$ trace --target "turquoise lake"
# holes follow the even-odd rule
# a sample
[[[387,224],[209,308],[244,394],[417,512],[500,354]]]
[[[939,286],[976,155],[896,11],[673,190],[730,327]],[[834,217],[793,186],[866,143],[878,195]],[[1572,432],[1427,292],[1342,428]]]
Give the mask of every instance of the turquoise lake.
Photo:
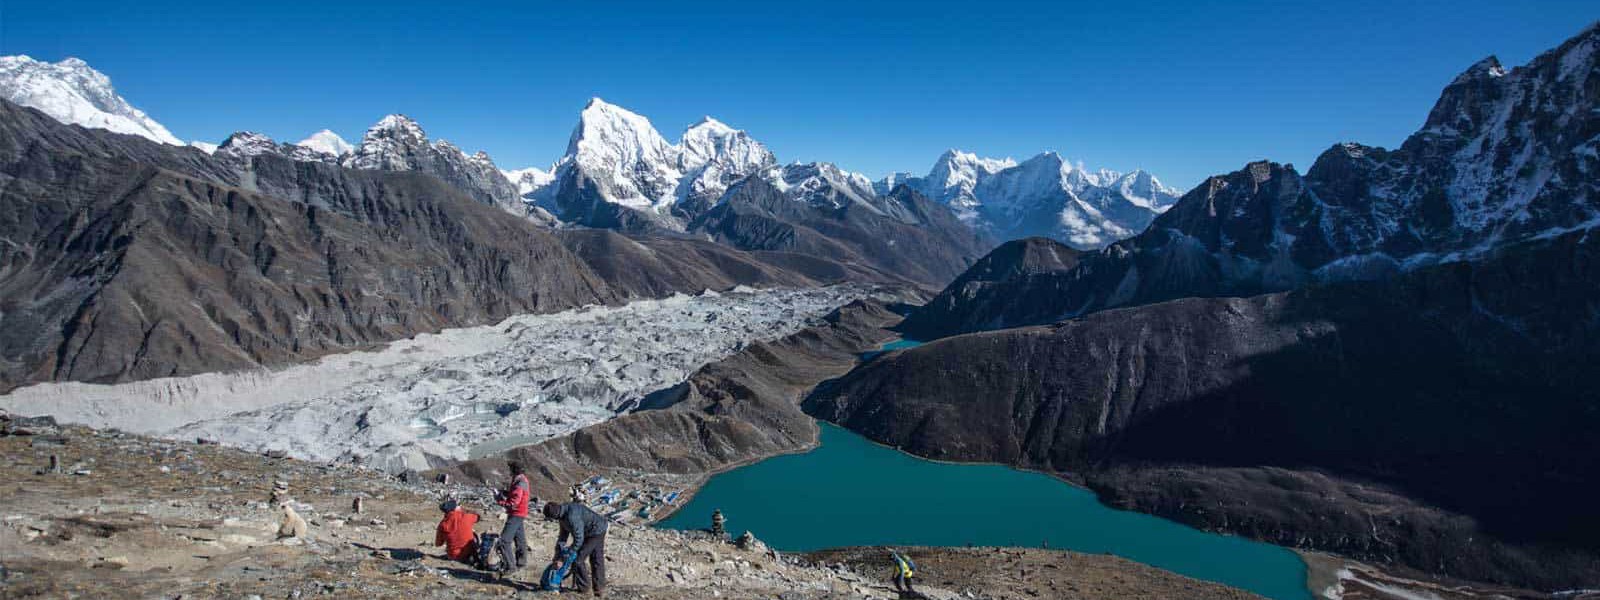
[[[965,465],[926,461],[880,445],[834,425],[821,423],[821,446],[808,453],[776,457],[715,476],[682,508],[659,525],[677,529],[707,529],[713,509],[721,509],[733,536],[748,530],[778,550],[799,551],[858,545],[983,546],[1042,546],[1088,553],[1109,553],[1192,577],[1223,583],[1281,600],[1309,600],[1304,561],[1285,548],[1236,537],[1208,533],[1153,516],[1113,509],[1098,502],[1093,493],[1044,475],[996,465]]]

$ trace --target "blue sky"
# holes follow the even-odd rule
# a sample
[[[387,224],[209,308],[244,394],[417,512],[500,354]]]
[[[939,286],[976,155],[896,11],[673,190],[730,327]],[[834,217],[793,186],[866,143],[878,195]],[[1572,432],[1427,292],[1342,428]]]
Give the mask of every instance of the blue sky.
[[[368,125],[390,112],[415,116],[433,137],[488,151],[503,168],[548,164],[560,155],[585,100],[596,95],[645,115],[670,139],[707,113],[764,140],[782,160],[825,160],[877,177],[895,169],[923,173],[946,147],[1019,158],[1050,149],[1095,168],[1145,168],[1185,190],[1207,177],[1264,157],[1307,167],[1318,153],[1338,140],[1395,146],[1421,123],[1441,88],[1460,71],[1489,53],[1514,66],[1557,44],[1600,17],[1600,2],[1584,1],[1130,2],[970,3],[813,0],[804,2],[421,2],[111,2],[0,0],[0,54],[27,54],[50,61],[76,55],[111,76],[120,93],[185,139],[217,140],[245,128],[291,142],[326,126],[355,142]]]

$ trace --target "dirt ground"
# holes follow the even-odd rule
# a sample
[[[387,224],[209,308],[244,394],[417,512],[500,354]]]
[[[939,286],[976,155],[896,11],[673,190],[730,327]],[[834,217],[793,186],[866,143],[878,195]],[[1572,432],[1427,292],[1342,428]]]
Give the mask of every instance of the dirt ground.
[[[399,481],[374,472],[266,456],[217,446],[68,427],[56,435],[0,436],[0,598],[447,598],[530,595],[556,534],[555,526],[533,519],[527,532],[535,563],[503,582],[445,559],[432,544],[439,499],[450,494],[487,517],[478,531],[498,530],[502,519],[473,490]],[[815,557],[774,554],[758,543],[747,549],[703,535],[616,524],[608,538],[609,597],[671,600],[697,598],[897,598],[888,585],[887,552],[881,549],[852,549]],[[924,592],[928,598],[1250,598],[1249,594],[1114,558],[1029,550],[987,549],[916,549],[914,555],[925,571]],[[275,481],[287,484],[291,504],[310,526],[307,538],[278,539],[281,511],[268,503]],[[61,473],[48,472],[50,455],[57,455]],[[351,510],[356,497],[364,503],[360,515]]]
[[[1109,598],[1160,598],[1183,599],[1196,598],[1239,599],[1260,598],[1252,593],[1190,578],[1114,556],[1039,549],[982,547],[978,548],[939,548],[914,547],[902,549],[917,565],[916,585],[931,586],[1000,599],[1052,598],[1066,600]],[[866,573],[882,573],[886,579],[894,571],[888,550],[872,547],[852,547],[810,553],[807,557],[822,563],[844,563]]]

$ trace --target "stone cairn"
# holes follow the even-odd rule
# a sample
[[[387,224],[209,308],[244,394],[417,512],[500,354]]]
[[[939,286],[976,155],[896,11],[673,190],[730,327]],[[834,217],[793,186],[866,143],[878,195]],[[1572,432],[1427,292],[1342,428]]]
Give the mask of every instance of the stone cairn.
[[[725,517],[720,509],[715,509],[712,516],[711,534],[720,540],[726,540],[727,534],[725,527]]]

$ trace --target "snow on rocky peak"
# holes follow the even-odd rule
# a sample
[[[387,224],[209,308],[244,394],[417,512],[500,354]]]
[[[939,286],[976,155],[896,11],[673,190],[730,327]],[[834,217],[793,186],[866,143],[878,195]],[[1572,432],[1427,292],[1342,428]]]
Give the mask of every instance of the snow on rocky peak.
[[[741,177],[775,166],[776,158],[764,145],[750,137],[745,131],[734,129],[708,116],[686,130],[678,146],[679,156],[679,168],[685,175],[675,194],[677,200],[692,198],[716,198]]]
[[[211,153],[215,156],[238,160],[246,160],[256,156],[271,154],[278,155],[300,162],[310,162],[337,163],[334,155],[303,146],[290,144],[279,144],[266,135],[242,130],[231,135]]]
[[[1054,238],[1080,249],[1099,248],[1142,231],[1154,218],[1175,203],[1180,194],[1142,170],[1125,174],[1105,169],[1092,172],[1069,162],[1055,152],[1045,152],[1014,166],[978,177],[969,195],[956,197],[953,202],[968,202],[954,205],[958,215],[1004,239],[1041,235]]]
[[[769,169],[761,174],[789,198],[818,207],[840,208],[854,203],[877,210],[875,203],[871,201],[876,195],[873,182],[864,175],[843,170],[831,163],[813,162],[809,163],[794,163]]]
[[[449,141],[430,142],[424,130],[416,121],[402,114],[389,114],[369,128],[358,145],[342,156],[341,163],[346,168],[393,171],[416,171],[434,176],[480,201],[519,215],[527,214],[517,186],[500,171],[486,153],[480,151],[470,156]]]
[[[278,144],[268,136],[254,132],[240,131],[231,135],[220,144],[215,152],[218,156],[242,158],[247,158],[267,154],[279,154]]]
[[[954,149],[950,149],[940,156],[926,178],[926,189],[923,193],[936,200],[949,204],[957,203],[972,199],[973,191],[980,178],[985,178],[1006,169],[1017,166],[1016,162],[1010,158],[998,159],[980,157],[973,153],[969,153]]]
[[[665,206],[677,197],[673,194],[683,173],[678,169],[679,150],[660,135],[647,118],[594,97],[580,114],[580,120],[571,137],[566,153],[566,164],[581,171],[598,185],[603,199],[613,203],[635,208],[652,208]]]
[[[193,140],[188,143],[189,146],[194,147],[208,154],[214,154],[219,147],[218,144],[197,140]]]
[[[777,162],[770,150],[744,132],[708,116],[686,129],[678,143],[670,143],[645,117],[595,97],[584,107],[563,158],[558,161],[551,176],[558,185],[544,186],[533,200],[576,223],[597,217],[595,201],[617,205],[645,213],[651,220],[670,226],[683,224],[676,220],[689,216],[670,209],[692,199],[697,207],[709,206],[732,184],[745,176],[772,168]],[[560,189],[574,184],[583,188],[570,190]],[[599,197],[577,197],[581,194],[593,194]]]
[[[109,78],[78,58],[68,58],[56,63],[38,61],[24,55],[0,57],[0,96],[12,102],[37,109],[61,122],[139,136],[162,143],[181,146],[186,145],[160,124],[116,94]]]
[[[535,167],[528,167],[523,169],[503,170],[502,173],[509,181],[518,186],[519,194],[526,199],[554,181],[553,169],[548,171]]]
[[[323,129],[296,143],[296,145],[336,156],[341,156],[354,150],[354,146],[335,133],[327,129]]]
[[[415,168],[414,161],[418,151],[428,147],[428,141],[424,131],[415,121],[402,114],[391,114],[384,117],[366,131],[359,145],[343,158],[342,163],[349,168],[373,170],[411,170]]]
[[[873,189],[879,196],[888,194],[901,184],[906,184],[916,187],[920,181],[920,178],[915,177],[911,172],[893,172],[873,184]]]
[[[1019,164],[1011,159],[986,158],[952,148],[940,156],[926,177],[893,174],[873,186],[879,195],[902,183],[932,199],[947,205],[963,223],[1005,240],[1037,235],[1052,237],[1081,249],[1097,248],[1140,232],[1158,215],[1177,200],[1179,193],[1140,169],[1126,174],[1106,169],[1091,171],[1070,163],[1055,152],[1041,153]]]

